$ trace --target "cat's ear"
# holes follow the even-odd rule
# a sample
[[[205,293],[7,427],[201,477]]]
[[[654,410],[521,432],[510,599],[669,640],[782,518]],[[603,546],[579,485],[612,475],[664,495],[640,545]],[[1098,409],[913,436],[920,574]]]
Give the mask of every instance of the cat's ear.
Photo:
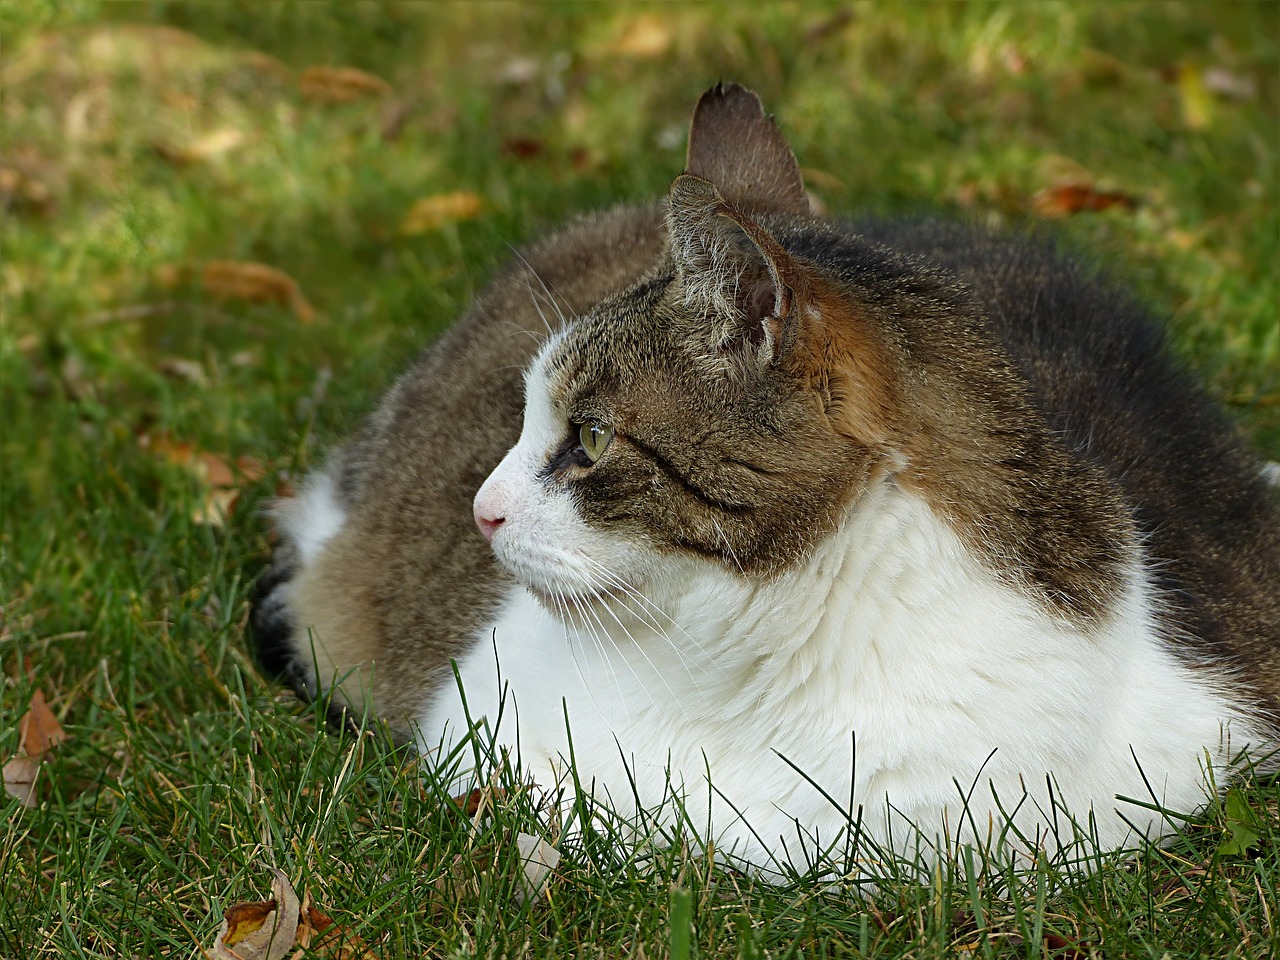
[[[764,227],[729,203],[712,183],[686,173],[675,180],[668,201],[668,232],[683,305],[708,319],[709,344],[718,350],[744,344],[761,364],[771,363],[779,356],[788,338],[787,324],[806,288],[803,270]]]
[[[810,210],[799,168],[794,155],[772,118],[766,115],[757,94],[734,83],[717,85],[703,94],[695,108],[691,123],[685,172],[715,184],[721,195],[737,209],[748,213],[771,212],[807,214]]]

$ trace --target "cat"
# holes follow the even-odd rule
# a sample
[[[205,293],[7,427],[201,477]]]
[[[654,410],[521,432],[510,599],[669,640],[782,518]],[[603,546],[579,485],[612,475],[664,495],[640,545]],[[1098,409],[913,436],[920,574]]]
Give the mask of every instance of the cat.
[[[898,855],[919,843],[998,842],[1028,852],[1064,848],[1078,832],[1103,850],[1167,832],[1172,821],[1152,805],[1186,812],[1203,804],[1243,761],[1268,757],[1280,744],[1280,517],[1259,463],[1174,359],[1157,325],[1130,296],[1032,231],[1010,236],[941,221],[845,223],[812,214],[794,154],[754,93],[730,83],[704,93],[692,117],[686,166],[662,205],[626,207],[578,220],[526,252],[400,380],[354,438],[274,512],[280,539],[251,618],[264,665],[310,698],[334,693],[346,710],[371,711],[432,758],[455,752],[471,728],[511,751],[533,782],[550,792],[576,784],[622,813],[659,807],[673,795],[722,853],[748,867],[801,866],[852,835]]]

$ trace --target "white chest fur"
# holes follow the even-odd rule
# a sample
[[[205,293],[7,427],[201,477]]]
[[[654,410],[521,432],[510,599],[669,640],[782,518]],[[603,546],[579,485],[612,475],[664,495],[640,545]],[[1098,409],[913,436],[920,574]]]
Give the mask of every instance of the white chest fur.
[[[886,481],[804,567],[762,588],[692,560],[630,611],[596,609],[578,630],[551,615],[523,587],[512,591],[498,617],[458,666],[471,717],[495,719],[505,695],[497,741],[518,748],[523,764],[544,787],[553,785],[569,752],[567,715],[579,777],[618,810],[657,807],[674,783],[694,824],[709,823],[718,848],[762,867],[775,857],[803,866],[817,844],[836,841],[860,805],[863,836],[901,850],[916,845],[907,823],[918,824],[925,838],[982,839],[1010,813],[1024,835],[1049,847],[1073,837],[1066,810],[1088,829],[1091,810],[1102,847],[1121,845],[1132,828],[1160,833],[1161,818],[1117,795],[1188,811],[1205,801],[1205,762],[1225,770],[1234,751],[1264,741],[1216,690],[1212,671],[1188,669],[1170,654],[1157,635],[1151,590],[1136,569],[1120,611],[1091,632],[1051,617],[1022,593],[997,581],[919,499]],[[465,723],[457,690],[448,690],[421,718],[425,746],[453,738]]]

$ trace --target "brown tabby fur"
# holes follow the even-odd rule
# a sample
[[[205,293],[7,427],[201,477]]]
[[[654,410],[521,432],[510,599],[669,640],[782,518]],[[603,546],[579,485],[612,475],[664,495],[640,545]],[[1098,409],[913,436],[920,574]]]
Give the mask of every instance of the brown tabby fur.
[[[889,470],[926,500],[994,572],[1038,597],[1048,611],[1086,625],[1106,616],[1141,542],[1155,559],[1172,641],[1187,662],[1225,668],[1253,707],[1280,720],[1280,523],[1273,498],[1234,432],[1174,363],[1145,313],[1120,291],[1064,258],[1042,237],[1009,238],[938,223],[867,223],[852,231],[811,215],[791,151],[753,94],[733,85],[708,91],[694,114],[686,174],[675,180],[665,215],[657,208],[628,208],[580,221],[532,249],[402,378],[356,439],[339,456],[348,523],[297,583],[293,606],[314,629],[321,687],[352,672],[343,694],[357,707],[369,707],[403,733],[489,616],[506,580],[472,522],[470,501],[520,432],[521,370],[560,314],[582,317],[552,360],[556,388],[573,421],[616,425],[620,449],[589,472],[567,476],[586,522],[638,534],[660,548],[712,557],[752,577],[769,577],[803,559],[835,526],[877,472]],[[285,640],[266,659],[314,694],[316,687]],[[254,629],[268,644],[280,631],[264,612]],[[292,575],[288,554],[277,557],[272,584]],[[703,319],[720,313],[737,321],[709,333]],[[728,284],[724,272],[687,267],[733,263]]]

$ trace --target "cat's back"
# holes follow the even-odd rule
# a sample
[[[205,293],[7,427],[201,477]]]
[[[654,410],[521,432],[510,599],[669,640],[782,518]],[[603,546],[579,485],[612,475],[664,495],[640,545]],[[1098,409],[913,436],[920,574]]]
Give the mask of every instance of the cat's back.
[[[1106,271],[1070,255],[1044,231],[993,232],[955,222],[929,220],[859,222],[852,229],[903,254],[921,257],[961,278],[978,300],[992,332],[1012,356],[1034,394],[1036,405],[1054,432],[1077,455],[1101,465],[1123,491],[1146,544],[1146,552],[1165,605],[1165,618],[1181,652],[1193,663],[1216,661],[1235,667],[1241,679],[1280,719],[1280,516],[1276,494],[1238,433],[1173,353],[1163,325]]]

